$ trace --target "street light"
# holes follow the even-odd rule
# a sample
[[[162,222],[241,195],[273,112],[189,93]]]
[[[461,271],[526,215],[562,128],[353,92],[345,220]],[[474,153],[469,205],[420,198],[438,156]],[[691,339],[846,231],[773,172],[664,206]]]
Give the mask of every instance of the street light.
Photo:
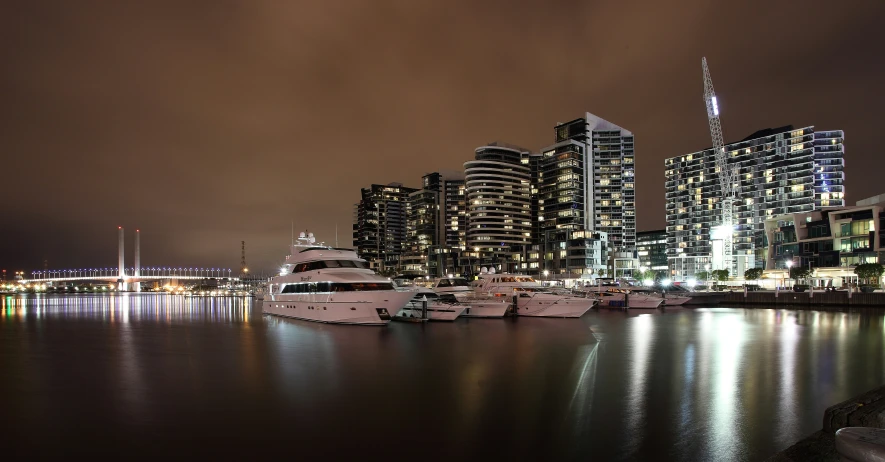
[[[549,275],[549,271],[548,270],[544,270],[543,272],[545,279],[546,280],[547,280]]]
[[[790,278],[790,273],[789,275],[792,265],[793,267],[793,262],[792,260],[788,260],[787,262],[786,260],[787,274],[787,278]],[[785,283],[784,284],[785,286]]]

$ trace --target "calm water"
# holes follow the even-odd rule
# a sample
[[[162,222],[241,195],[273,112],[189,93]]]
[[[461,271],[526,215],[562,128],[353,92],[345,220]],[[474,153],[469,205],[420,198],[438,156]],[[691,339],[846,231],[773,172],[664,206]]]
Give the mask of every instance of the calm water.
[[[129,296],[3,297],[0,327],[0,436],[5,458],[71,457],[85,455],[119,459],[162,457],[244,459],[362,456],[366,460],[587,460],[761,460],[820,428],[825,407],[885,383],[885,324],[882,312],[820,312],[756,309],[691,309],[637,316],[611,312],[591,313],[578,320],[541,319],[463,320],[450,324],[393,324],[386,328],[334,326],[264,317],[253,311],[249,300],[133,294]]]

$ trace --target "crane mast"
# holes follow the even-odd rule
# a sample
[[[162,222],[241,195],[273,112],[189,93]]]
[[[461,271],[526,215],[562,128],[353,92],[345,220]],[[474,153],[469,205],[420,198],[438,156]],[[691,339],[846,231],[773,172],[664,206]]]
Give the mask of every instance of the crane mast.
[[[720,198],[722,217],[718,233],[723,241],[723,266],[732,273],[734,268],[733,263],[733,233],[734,229],[733,210],[735,199],[735,193],[734,186],[737,179],[737,171],[734,164],[728,164],[724,145],[722,129],[720,121],[718,104],[706,60],[705,56],[702,60],[704,83],[704,95],[713,147],[720,186]]]

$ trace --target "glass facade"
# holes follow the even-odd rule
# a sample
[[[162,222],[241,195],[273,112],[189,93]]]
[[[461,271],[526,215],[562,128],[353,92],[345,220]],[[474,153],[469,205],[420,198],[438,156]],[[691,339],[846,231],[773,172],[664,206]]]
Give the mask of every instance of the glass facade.
[[[814,127],[795,128],[787,126],[757,132],[743,140],[725,146],[727,160],[738,167],[733,239],[738,272],[756,266],[757,249],[763,245],[760,239],[765,220],[778,215],[811,211],[826,207],[844,207],[844,135],[842,131],[815,131]],[[667,253],[671,274],[679,281],[709,267],[712,252],[711,229],[721,222],[720,188],[713,150],[707,150],[665,159],[665,170]]]

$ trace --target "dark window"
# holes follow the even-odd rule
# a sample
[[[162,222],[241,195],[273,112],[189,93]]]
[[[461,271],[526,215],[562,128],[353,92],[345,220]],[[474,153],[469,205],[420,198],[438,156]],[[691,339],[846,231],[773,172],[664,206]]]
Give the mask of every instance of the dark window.
[[[316,261],[298,264],[293,268],[292,273],[304,272],[329,268],[357,268],[366,269],[369,267],[365,262],[353,260],[330,260],[326,261]]]
[[[392,283],[375,283],[367,282],[365,283],[332,283],[332,288],[330,289],[334,292],[349,291],[366,291],[389,290],[394,290]]]

